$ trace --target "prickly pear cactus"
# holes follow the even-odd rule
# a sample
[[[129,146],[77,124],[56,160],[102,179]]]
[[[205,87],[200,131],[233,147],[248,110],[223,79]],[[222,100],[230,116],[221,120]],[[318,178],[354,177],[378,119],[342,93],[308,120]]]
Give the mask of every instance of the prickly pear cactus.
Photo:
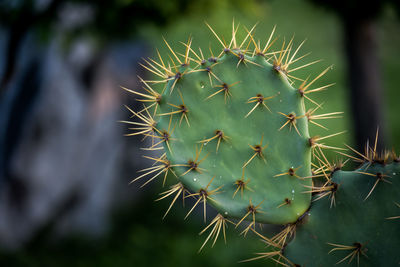
[[[393,153],[376,153],[376,141],[372,148],[367,145],[366,152],[362,154],[348,147],[358,155],[354,156],[339,152],[352,160],[360,162],[361,166],[353,171],[342,171],[343,163],[330,163],[325,156],[324,149],[341,149],[323,144],[325,139],[341,133],[320,137],[310,135],[308,128],[309,122],[325,129],[317,120],[337,118],[341,112],[315,115],[320,105],[310,98],[310,94],[324,90],[332,84],[318,87],[314,83],[330,69],[326,69],[319,74],[303,79],[293,76],[294,72],[318,61],[296,65],[305,56],[297,56],[302,43],[295,49],[292,41],[284,42],[276,51],[272,51],[274,29],[264,47],[255,39],[252,28],[240,43],[236,37],[238,29],[233,23],[232,38],[227,44],[207,25],[222,47],[218,54],[205,58],[202,49],[193,49],[191,38],[185,44],[182,52],[174,51],[166,41],[170,54],[163,57],[157,51],[157,59],[148,59],[143,66],[156,78],[148,80],[141,79],[143,90],[137,91],[124,88],[137,96],[143,107],[139,112],[131,110],[133,120],[124,122],[133,126],[129,135],[142,135],[149,140],[147,149],[150,163],[133,182],[142,181],[144,186],[159,177],[165,183],[167,178],[177,181],[157,200],[169,198],[173,200],[164,217],[179,197],[195,199],[194,205],[188,210],[187,217],[197,208],[202,208],[206,222],[206,204],[213,206],[219,213],[201,233],[209,232],[203,246],[213,238],[213,245],[222,231],[224,237],[227,223],[244,226],[244,236],[250,231],[262,239],[268,246],[268,251],[257,253],[253,259],[268,258],[285,266],[333,266],[344,262],[365,266],[392,266],[400,264],[400,258],[397,252],[400,245],[400,189],[399,185],[400,159]],[[269,237],[256,228],[257,223],[284,224],[283,230]],[[312,104],[311,109],[306,110],[306,104]]]
[[[400,164],[396,161],[386,165],[384,158],[381,164],[368,161],[355,171],[343,171],[339,170],[332,173],[323,186],[313,188],[313,192],[318,192],[311,207],[297,227],[295,237],[284,249],[284,254],[291,262],[300,266],[334,266],[341,263],[353,266],[400,266],[400,256],[399,252],[400,244]]]
[[[174,50],[166,43],[171,52],[168,64],[159,53],[157,60],[146,60],[145,68],[156,75],[158,79],[150,81],[142,80],[146,93],[129,90],[140,97],[146,104],[139,113],[132,112],[139,122],[128,122],[139,126],[134,130],[152,139],[152,145],[146,149],[165,152],[158,158],[150,158],[155,164],[134,180],[148,179],[146,183],[162,173],[167,177],[167,173],[171,173],[178,179],[178,183],[165,193],[165,197],[183,193],[198,199],[194,206],[204,205],[204,219],[206,219],[205,206],[207,202],[215,207],[223,217],[236,218],[240,221],[251,220],[253,228],[256,222],[282,224],[293,222],[308,209],[312,194],[303,194],[304,186],[311,186],[311,158],[312,150],[325,145],[319,143],[319,138],[309,136],[308,123],[323,117],[313,114],[316,109],[306,112],[304,103],[305,99],[311,100],[307,94],[329,87],[312,88],[313,82],[326,73],[327,69],[313,79],[304,82],[297,89],[292,83],[299,78],[292,76],[292,72],[316,62],[294,67],[298,59],[297,54],[300,46],[294,50],[292,40],[276,52],[268,51],[275,40],[272,33],[263,48],[255,41],[251,29],[244,39],[239,42],[236,37],[237,28],[233,24],[232,38],[229,44],[225,44],[219,36],[209,27],[222,46],[218,56],[204,57],[201,48],[195,53],[190,39],[185,45],[185,49],[180,53]],[[327,114],[326,118],[336,114]]]
[[[299,217],[296,222],[286,225],[282,231],[269,238],[256,232],[269,247],[268,251],[256,253],[257,256],[249,260],[269,258],[285,266],[335,266],[339,264],[347,264],[351,266],[396,266],[400,264],[400,258],[398,251],[400,244],[400,206],[399,202],[400,190],[400,158],[393,153],[376,153],[376,140],[373,149],[367,145],[365,155],[352,149],[360,158],[345,154],[348,157],[361,163],[360,167],[353,171],[342,171],[343,163],[331,164],[320,151],[314,155],[319,161],[319,167],[314,174],[314,178],[322,175],[323,181],[319,180],[305,192],[313,193],[313,199],[309,210]]]

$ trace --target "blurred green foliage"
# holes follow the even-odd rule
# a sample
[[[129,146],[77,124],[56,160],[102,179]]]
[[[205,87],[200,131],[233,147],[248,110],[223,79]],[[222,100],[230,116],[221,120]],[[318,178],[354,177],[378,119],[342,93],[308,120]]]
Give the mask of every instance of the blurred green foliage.
[[[225,6],[234,7],[241,10],[245,10],[254,5],[255,0],[252,0],[244,2],[239,0],[221,0],[217,1],[207,0],[198,0],[194,1],[186,0],[116,0],[112,1],[106,0],[57,0],[45,1],[23,0],[0,1],[0,25],[17,30],[28,28],[39,30],[42,34],[50,38],[54,32],[57,21],[63,16],[60,10],[66,6],[73,7],[89,8],[89,12],[85,14],[88,17],[80,18],[84,23],[78,23],[63,33],[69,38],[85,35],[89,35],[106,44],[107,43],[114,40],[125,40],[137,37],[137,31],[146,29],[147,27],[152,26],[159,28],[180,20],[180,18],[209,13],[215,13]]]

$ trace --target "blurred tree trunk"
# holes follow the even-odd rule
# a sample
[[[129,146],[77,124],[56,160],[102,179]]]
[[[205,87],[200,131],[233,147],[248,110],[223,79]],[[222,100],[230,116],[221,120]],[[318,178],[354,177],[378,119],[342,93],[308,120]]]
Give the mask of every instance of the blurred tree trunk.
[[[378,54],[378,38],[376,25],[373,18],[355,20],[348,17],[344,19],[344,38],[348,64],[348,74],[351,96],[350,102],[353,118],[357,150],[362,150],[367,141],[374,142],[377,126],[380,132],[378,145],[381,148],[385,147],[384,141],[385,133],[385,129],[383,112],[383,92]]]
[[[382,11],[385,2],[399,5],[393,0],[373,0],[369,1],[351,0],[310,0],[319,5],[324,6],[334,11],[342,21],[344,37],[344,46],[346,51],[350,94],[350,104],[353,115],[354,133],[356,149],[362,152],[367,141],[374,142],[377,128],[379,127],[378,149],[384,148],[386,144],[384,141],[387,136],[386,129],[384,123],[383,97],[384,91],[382,87],[378,54],[378,37],[376,21]]]

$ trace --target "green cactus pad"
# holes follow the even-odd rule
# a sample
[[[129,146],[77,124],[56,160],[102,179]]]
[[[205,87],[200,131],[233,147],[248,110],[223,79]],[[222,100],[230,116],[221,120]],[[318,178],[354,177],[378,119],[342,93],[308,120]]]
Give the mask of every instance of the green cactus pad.
[[[332,182],[338,185],[337,189],[334,194],[335,205],[332,205],[332,194],[313,202],[310,210],[297,228],[294,240],[290,242],[284,250],[284,254],[291,262],[300,266],[334,266],[338,264],[354,266],[396,266],[400,264],[400,255],[398,251],[400,244],[400,163],[394,162],[387,165],[366,163],[360,168],[354,171],[337,171],[333,173]],[[321,195],[315,195],[315,199]]]
[[[205,59],[202,52],[196,53],[191,47],[191,40],[186,45],[185,54],[175,52],[167,45],[171,52],[170,61],[167,65],[159,54],[159,61],[148,60],[146,68],[163,79],[156,81],[143,81],[146,91],[151,95],[142,95],[148,103],[142,111],[134,114],[145,122],[138,130],[153,139],[150,150],[163,149],[165,153],[161,158],[152,160],[163,164],[149,169],[150,175],[157,170],[173,173],[190,196],[198,198],[197,204],[207,202],[216,208],[220,214],[226,217],[255,222],[281,224],[293,222],[309,208],[312,194],[303,194],[304,186],[311,186],[311,154],[318,140],[310,137],[308,126],[313,114],[305,111],[305,92],[312,83],[326,72],[326,70],[309,83],[305,82],[298,88],[293,87],[294,78],[289,70],[298,50],[292,51],[292,40],[278,52],[268,52],[270,39],[263,51],[255,42],[250,32],[240,46],[236,44],[236,28],[229,46],[224,46],[219,56],[215,56]],[[251,42],[256,47],[251,51],[241,48]]]

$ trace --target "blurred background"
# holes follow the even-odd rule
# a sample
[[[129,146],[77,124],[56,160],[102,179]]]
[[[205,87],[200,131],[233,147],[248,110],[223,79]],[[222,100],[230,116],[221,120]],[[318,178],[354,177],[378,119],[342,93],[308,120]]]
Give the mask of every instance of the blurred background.
[[[196,253],[206,237],[197,235],[203,227],[200,213],[183,220],[187,207],[176,205],[163,221],[162,216],[169,205],[168,201],[153,202],[162,187],[159,180],[139,190],[139,184],[128,185],[140,170],[150,165],[141,155],[140,147],[145,146],[138,137],[123,137],[129,130],[117,120],[127,120],[129,115],[122,105],[138,108],[134,97],[119,87],[140,88],[137,76],[151,78],[138,63],[144,58],[155,56],[155,47],[163,54],[167,53],[162,36],[174,47],[184,50],[180,42],[192,35],[194,47],[220,49],[214,37],[205,25],[205,20],[220,34],[229,40],[233,19],[250,29],[257,21],[256,38],[267,40],[273,27],[277,24],[278,48],[285,36],[287,41],[294,35],[296,45],[307,39],[301,54],[312,52],[304,62],[323,60],[295,74],[300,77],[315,76],[332,64],[332,70],[317,82],[319,86],[335,83],[328,91],[314,94],[314,99],[324,103],[322,112],[344,111],[344,117],[322,123],[331,131],[311,126],[312,134],[321,136],[344,130],[348,132],[326,142],[331,145],[349,144],[360,149],[367,139],[373,139],[379,125],[381,147],[400,149],[400,95],[399,90],[400,72],[400,5],[398,1],[316,0],[190,0],[8,0],[0,0],[0,266],[233,266],[265,248],[254,236],[240,237],[233,227],[228,228],[228,245],[220,239],[212,250],[208,245],[200,254]],[[265,260],[240,264],[246,266],[265,266]],[[337,154],[329,153],[331,159],[338,158]]]

